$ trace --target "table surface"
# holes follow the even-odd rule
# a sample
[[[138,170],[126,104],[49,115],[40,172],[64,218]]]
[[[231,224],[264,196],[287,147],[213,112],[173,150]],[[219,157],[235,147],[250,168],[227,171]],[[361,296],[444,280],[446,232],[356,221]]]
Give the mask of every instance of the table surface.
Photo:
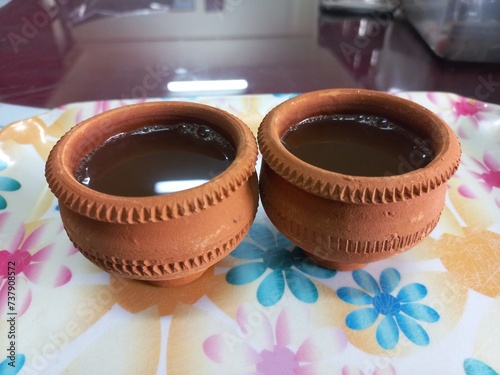
[[[337,272],[321,268],[308,261],[302,252],[275,229],[261,207],[248,234],[233,252],[222,259],[191,284],[173,288],[160,288],[136,281],[111,276],[95,266],[73,247],[63,229],[56,199],[48,189],[43,172],[47,155],[57,139],[76,123],[103,111],[133,102],[121,100],[75,103],[11,124],[0,131],[0,263],[5,268],[0,271],[0,342],[7,348],[7,333],[13,332],[15,370],[8,365],[14,360],[0,358],[0,374],[124,374],[201,374],[275,374],[411,375],[416,374],[479,375],[500,374],[500,271],[500,120],[500,106],[475,102],[455,94],[412,92],[395,94],[425,106],[447,121],[459,137],[463,152],[460,168],[449,182],[445,208],[437,227],[423,242],[407,252],[351,272]],[[264,114],[291,95],[228,96],[193,97],[188,100],[219,107],[241,118],[255,133]],[[13,281],[6,277],[7,264],[16,275]]]
[[[218,95],[304,92],[319,89],[345,87],[363,88],[385,91],[444,91],[493,103],[500,103],[500,64],[487,64],[452,62],[437,58],[402,15],[390,21],[387,14],[349,15],[322,12],[317,1],[285,0],[226,0],[165,0],[153,3],[136,0],[136,8],[145,7],[148,11],[134,9],[130,4],[107,0],[88,2],[76,0],[30,2],[14,0],[0,8],[0,102],[29,106],[52,108],[68,103],[81,101],[208,94],[197,91],[181,94],[169,91],[168,84],[173,81],[214,80],[238,79],[247,81],[247,89],[212,92]]]
[[[289,0],[165,0],[151,3],[147,13],[113,0],[58,0],[28,1],[13,0],[0,7],[0,103],[53,109],[39,116],[23,107],[0,105],[0,127],[14,113],[20,121],[0,130],[0,263],[4,266],[13,259],[25,259],[16,271],[16,369],[9,368],[9,360],[0,357],[0,373],[95,374],[193,374],[278,373],[329,374],[334,370],[347,374],[497,374],[500,370],[499,343],[500,289],[499,256],[500,226],[500,137],[500,65],[450,62],[437,58],[404,18],[387,19],[380,16],[350,16],[320,12],[317,1]],[[397,257],[367,266],[362,272],[335,272],[308,266],[300,252],[277,232],[260,208],[254,226],[237,251],[210,270],[194,284],[178,289],[160,289],[128,280],[117,279],[97,269],[72,247],[61,226],[57,202],[48,190],[43,173],[45,159],[54,142],[75,123],[104,110],[148,98],[182,98],[220,107],[242,118],[254,132],[263,117],[272,107],[296,93],[335,87],[351,87],[400,92],[401,96],[426,106],[450,124],[460,138],[464,154],[459,171],[450,182],[445,210],[437,229],[418,247]],[[209,80],[246,80],[248,88],[236,90],[172,92],[169,83]],[[0,284],[0,336],[5,351],[8,329],[7,277],[2,269]],[[259,274],[265,254],[276,252],[294,260],[292,266],[273,272],[267,268]],[[280,285],[283,293],[269,303],[267,299]],[[244,252],[252,252],[256,259],[245,259]],[[378,305],[383,294],[388,306]],[[160,6],[169,3],[169,12]]]

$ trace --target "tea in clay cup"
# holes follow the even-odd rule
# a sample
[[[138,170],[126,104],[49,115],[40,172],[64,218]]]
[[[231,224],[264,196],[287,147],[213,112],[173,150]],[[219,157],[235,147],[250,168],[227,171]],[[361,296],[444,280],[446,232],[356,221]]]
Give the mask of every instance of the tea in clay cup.
[[[263,161],[260,176],[260,195],[263,206],[272,223],[289,239],[304,250],[307,255],[323,267],[338,270],[353,270],[375,261],[385,259],[409,249],[425,238],[436,227],[443,209],[448,181],[459,166],[461,151],[458,139],[448,125],[432,112],[413,102],[385,93],[366,90],[346,89],[333,89],[307,93],[293,98],[279,105],[268,113],[258,129],[258,143],[263,156]],[[398,168],[400,173],[382,173],[369,176],[326,169],[310,163],[293,153],[284,145],[283,138],[289,129],[297,131],[299,124],[312,119],[357,118],[381,119],[397,125],[403,134],[410,133],[415,135],[410,141],[427,145],[433,158],[425,165],[411,170],[405,168],[413,162],[413,153],[393,156],[402,163]],[[356,143],[333,144],[333,151],[344,149],[351,156],[346,157],[355,171],[364,164],[377,167],[382,161],[375,158],[357,157],[356,152],[366,146]],[[311,152],[318,153],[324,146],[321,139],[316,139]],[[362,140],[370,143],[369,147],[379,147],[370,140]],[[297,142],[307,146],[307,140],[298,139]],[[341,155],[334,161],[343,161]],[[383,153],[386,149],[374,150]]]
[[[258,204],[258,187],[256,171],[257,147],[253,134],[241,120],[223,110],[200,104],[185,102],[166,101],[145,103],[121,107],[102,113],[82,122],[73,128],[59,140],[49,155],[46,165],[46,178],[50,188],[59,201],[61,219],[69,238],[83,255],[103,270],[117,276],[146,281],[160,286],[179,285],[195,280],[208,268],[230,253],[242,240],[253,222]],[[96,190],[78,180],[77,172],[82,164],[82,160],[92,155],[99,162],[107,162],[108,156],[99,161],[97,150],[104,149],[103,144],[121,134],[130,134],[160,126],[174,127],[180,124],[201,124],[221,136],[234,152],[233,159],[225,169],[205,182],[197,186],[170,193],[141,196],[116,195]],[[139,156],[136,147],[131,147],[129,152],[123,152],[119,164]],[[160,146],[156,143],[139,148],[145,154]],[[131,173],[121,185],[127,187],[135,177]],[[177,142],[170,142],[168,147],[178,148]]]

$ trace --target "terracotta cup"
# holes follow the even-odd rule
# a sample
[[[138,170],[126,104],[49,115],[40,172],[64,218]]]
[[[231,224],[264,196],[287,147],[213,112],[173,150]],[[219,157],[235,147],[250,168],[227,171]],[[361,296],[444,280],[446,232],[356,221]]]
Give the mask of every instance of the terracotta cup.
[[[340,270],[351,270],[361,268],[367,263],[387,258],[410,248],[427,236],[437,224],[444,205],[447,182],[458,168],[461,154],[460,146],[456,136],[447,124],[430,111],[413,102],[384,93],[364,90],[346,89],[333,89],[308,93],[291,99],[273,109],[265,118],[259,127],[258,141],[263,157],[260,179],[260,191],[262,204],[269,218],[282,233],[304,250],[306,254],[323,267]],[[434,149],[434,158],[426,167],[395,176],[367,177],[354,176],[332,172],[313,166],[296,157],[284,147],[280,139],[290,127],[310,117],[336,114],[359,114],[383,117],[412,131],[431,144]]]
[[[226,112],[209,106],[192,103],[191,102],[155,102],[126,106],[105,112],[80,123],[63,136],[52,150],[46,164],[46,177],[50,188],[59,201],[61,217],[68,236],[84,256],[104,270],[115,275],[146,281],[159,285],[180,285],[196,279],[209,267],[231,252],[245,236],[254,219],[258,204],[258,187],[255,166],[257,155],[257,146],[253,134],[243,122]],[[173,193],[162,195],[138,197],[127,197],[110,195],[93,190],[76,181],[75,170],[83,158],[113,135],[149,126],[175,124],[181,122],[205,123],[223,135],[234,146],[236,153],[234,161],[221,173],[203,185]]]

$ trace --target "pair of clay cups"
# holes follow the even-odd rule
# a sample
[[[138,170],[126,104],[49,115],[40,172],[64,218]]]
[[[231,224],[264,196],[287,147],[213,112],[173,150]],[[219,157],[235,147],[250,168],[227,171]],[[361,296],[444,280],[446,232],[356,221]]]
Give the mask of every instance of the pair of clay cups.
[[[68,236],[84,256],[104,270],[115,275],[146,281],[159,285],[180,285],[196,279],[208,268],[230,253],[242,240],[252,224],[258,207],[259,191],[266,214],[278,229],[320,265],[339,270],[356,269],[367,263],[386,258],[409,248],[427,236],[437,223],[444,205],[446,182],[459,166],[460,146],[452,130],[432,112],[412,102],[387,94],[363,90],[340,89],[313,92],[290,99],[268,113],[259,128],[258,141],[263,157],[259,190],[255,166],[258,152],[255,137],[246,125],[236,117],[219,109],[195,103],[170,101],[145,103],[118,108],[93,117],[77,125],[61,138],[50,154],[46,166],[46,175],[49,186],[59,201],[61,217]],[[74,171],[83,157],[114,135],[148,126],[180,122],[204,122],[225,135],[236,151],[235,159],[226,170],[203,185],[170,194],[144,197],[127,197],[108,195],[91,189],[77,181]],[[280,140],[288,128],[309,117],[337,113],[362,113],[384,117],[408,127],[432,142],[436,153],[433,161],[425,167],[402,175],[386,177],[356,177],[323,170],[306,163],[287,151]]]

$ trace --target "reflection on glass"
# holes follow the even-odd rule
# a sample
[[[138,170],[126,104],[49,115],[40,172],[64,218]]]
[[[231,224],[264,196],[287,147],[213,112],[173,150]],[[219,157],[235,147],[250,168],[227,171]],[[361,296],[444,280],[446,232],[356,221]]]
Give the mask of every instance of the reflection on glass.
[[[236,79],[232,80],[217,80],[195,81],[172,81],[167,84],[167,89],[172,92],[188,92],[211,91],[226,91],[243,90],[248,87],[248,82],[244,79]]]
[[[156,182],[154,188],[156,194],[166,194],[180,191],[196,187],[205,183],[210,180],[204,179],[194,179],[192,180],[184,180],[168,181],[164,181]]]

